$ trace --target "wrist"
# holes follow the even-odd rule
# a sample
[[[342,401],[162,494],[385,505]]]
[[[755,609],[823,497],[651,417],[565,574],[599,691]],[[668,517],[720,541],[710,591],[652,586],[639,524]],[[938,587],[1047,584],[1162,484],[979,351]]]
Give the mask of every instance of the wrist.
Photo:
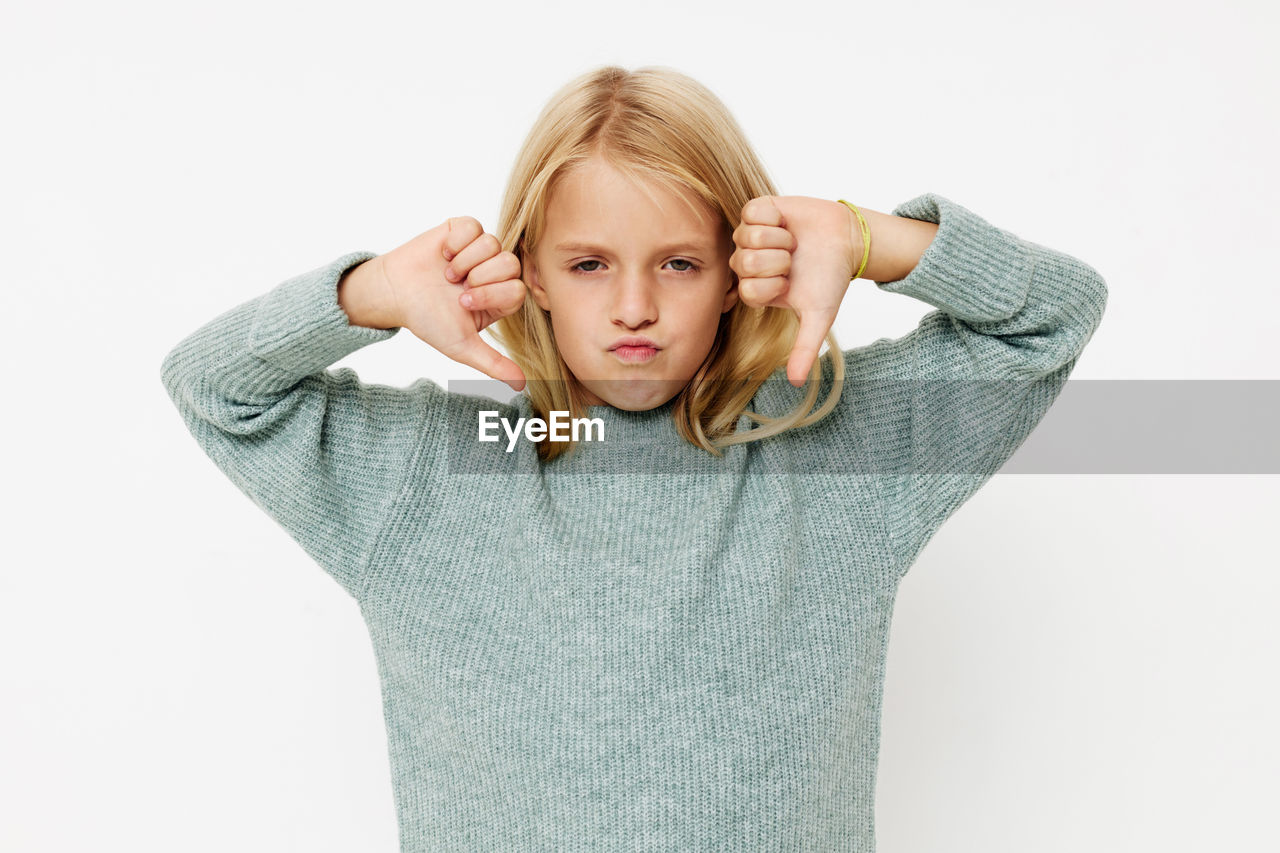
[[[347,270],[339,280],[337,290],[337,302],[347,316],[350,325],[379,329],[388,329],[400,326],[397,307],[392,290],[382,268],[382,257],[379,256],[363,262]]]
[[[862,277],[877,282],[887,282],[905,279],[916,267],[924,252],[932,242],[937,232],[937,224],[884,213],[860,207],[871,234],[870,252]]]

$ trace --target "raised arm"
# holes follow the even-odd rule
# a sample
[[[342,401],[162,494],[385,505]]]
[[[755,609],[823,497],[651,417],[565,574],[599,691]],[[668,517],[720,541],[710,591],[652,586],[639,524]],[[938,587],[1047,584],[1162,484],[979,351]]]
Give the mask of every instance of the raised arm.
[[[347,367],[332,372],[324,369],[360,347],[391,338],[399,328],[378,329],[352,324],[338,301],[338,285],[344,273],[375,255],[357,251],[289,280],[211,320],[177,344],[162,361],[162,381],[197,443],[240,489],[285,528],[306,552],[353,596],[359,596],[362,573],[389,509],[422,447],[433,453],[436,442],[422,441],[434,418],[443,418],[444,389],[424,378],[406,389],[364,383]]]
[[[905,572],[942,523],[1010,458],[1048,411],[1067,380],[1081,352],[1101,321],[1107,298],[1106,284],[1096,270],[1074,257],[1016,237],[940,195],[926,194],[898,206],[892,215],[937,224],[937,232],[912,265],[909,255],[867,273],[882,291],[912,296],[935,306],[909,334],[893,340],[885,338],[845,353],[847,403],[857,413],[851,420],[862,432],[878,471],[892,475],[883,478],[885,523],[896,550],[900,572]],[[878,278],[896,265],[909,271],[897,281]],[[871,239],[873,248],[890,223]]]

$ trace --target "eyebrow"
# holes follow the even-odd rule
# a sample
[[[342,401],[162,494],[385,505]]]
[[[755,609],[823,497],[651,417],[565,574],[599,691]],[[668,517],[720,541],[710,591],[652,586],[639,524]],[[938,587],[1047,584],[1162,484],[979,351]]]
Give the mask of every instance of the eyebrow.
[[[711,248],[705,244],[696,242],[682,242],[660,247],[657,251],[658,255],[678,252],[711,253]],[[602,247],[582,242],[563,242],[554,246],[555,250],[561,252],[581,252],[591,254],[607,254],[608,250]]]

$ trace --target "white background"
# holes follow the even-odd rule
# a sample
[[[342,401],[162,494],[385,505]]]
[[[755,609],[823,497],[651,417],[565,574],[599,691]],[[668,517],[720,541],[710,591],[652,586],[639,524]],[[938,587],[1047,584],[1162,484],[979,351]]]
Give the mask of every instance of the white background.
[[[0,187],[10,383],[5,394],[5,562],[0,582],[0,848],[9,851],[395,851],[397,835],[375,660],[356,604],[200,453],[160,384],[160,360],[177,341],[222,311],[356,248],[384,252],[453,215],[474,215],[491,228],[515,152],[545,99],[572,76],[601,64],[673,66],[706,84],[729,105],[784,194],[844,197],[881,212],[926,191],[948,196],[1001,228],[1084,259],[1109,281],[1108,311],[1072,379],[1277,379],[1276,158],[1280,140],[1277,7],[1271,3],[1004,2],[568,3],[255,3],[8,3],[0,36],[4,124]],[[997,476],[937,534],[901,586],[888,659],[877,811],[880,851],[1245,851],[1277,848],[1277,558],[1270,533],[1280,509],[1277,477]],[[843,348],[909,332],[929,305],[857,282],[835,326]],[[343,360],[371,382],[480,378],[404,333]]]

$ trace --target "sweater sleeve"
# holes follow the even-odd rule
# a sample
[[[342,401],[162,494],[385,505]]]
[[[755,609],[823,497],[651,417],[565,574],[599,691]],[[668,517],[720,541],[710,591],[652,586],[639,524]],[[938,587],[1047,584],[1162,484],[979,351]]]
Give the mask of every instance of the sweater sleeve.
[[[935,306],[909,334],[845,352],[847,378],[870,380],[862,392],[871,396],[860,420],[878,471],[892,474],[882,479],[885,523],[901,577],[944,521],[1002,467],[1047,413],[1102,318],[1107,296],[1106,283],[1095,269],[1066,254],[1020,239],[945,198],[929,193],[900,205],[893,214],[939,224],[937,234],[911,273],[900,281],[875,283],[883,291],[909,295]]]
[[[277,521],[302,548],[348,592],[358,599],[364,568],[388,511],[414,461],[431,417],[442,417],[439,402],[448,392],[424,378],[405,389],[362,383],[350,368],[324,369],[360,347],[391,338],[399,328],[381,330],[352,325],[337,300],[337,285],[344,272],[375,255],[357,251],[292,279],[216,317],[178,343],[163,359],[161,380],[190,431],[205,453],[246,495]]]

